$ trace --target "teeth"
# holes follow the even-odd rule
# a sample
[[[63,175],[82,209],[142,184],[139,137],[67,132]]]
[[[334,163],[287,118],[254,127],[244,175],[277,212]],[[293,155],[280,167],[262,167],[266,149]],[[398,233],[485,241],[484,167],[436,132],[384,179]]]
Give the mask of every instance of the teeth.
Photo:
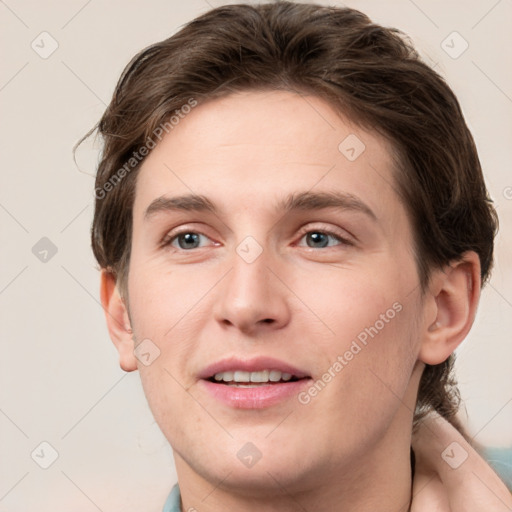
[[[240,371],[235,371],[234,374],[233,380],[236,382],[250,382],[250,372]]]
[[[223,372],[225,373],[220,373],[215,375],[215,380],[222,380],[226,382],[230,382],[233,381],[233,372]]]
[[[253,382],[268,382],[269,378],[269,373],[268,369],[260,372],[251,372],[250,377],[250,381]]]
[[[271,382],[288,381],[292,379],[292,374],[282,372],[275,370],[265,370],[261,371],[252,372],[242,371],[230,371],[218,373],[213,376],[215,381],[247,383],[262,383]]]
[[[271,371],[270,372],[269,377],[270,381],[275,382],[281,380],[281,372],[273,370]]]

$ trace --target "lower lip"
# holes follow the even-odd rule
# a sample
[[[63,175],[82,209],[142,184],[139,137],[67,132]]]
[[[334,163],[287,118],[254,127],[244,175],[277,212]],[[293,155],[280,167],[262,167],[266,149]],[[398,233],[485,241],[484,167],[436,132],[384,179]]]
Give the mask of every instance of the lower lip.
[[[206,380],[199,381],[204,387],[214,398],[227,405],[234,408],[247,409],[261,409],[277,405],[290,398],[298,395],[300,391],[310,383],[311,379],[307,378],[294,381],[275,384],[261,385],[255,387],[237,387],[224,384],[220,384]]]

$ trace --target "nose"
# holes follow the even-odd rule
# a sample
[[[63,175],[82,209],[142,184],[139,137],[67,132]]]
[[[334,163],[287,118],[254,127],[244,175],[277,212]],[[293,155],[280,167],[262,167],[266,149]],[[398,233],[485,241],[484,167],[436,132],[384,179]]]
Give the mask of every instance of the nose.
[[[254,261],[245,259],[241,253],[234,252],[231,270],[222,281],[218,291],[214,308],[214,317],[224,328],[229,327],[237,329],[246,334],[254,335],[261,331],[275,330],[284,327],[290,320],[290,312],[289,299],[292,294],[285,284],[286,280],[284,272],[274,259],[269,255],[268,251],[264,250]]]

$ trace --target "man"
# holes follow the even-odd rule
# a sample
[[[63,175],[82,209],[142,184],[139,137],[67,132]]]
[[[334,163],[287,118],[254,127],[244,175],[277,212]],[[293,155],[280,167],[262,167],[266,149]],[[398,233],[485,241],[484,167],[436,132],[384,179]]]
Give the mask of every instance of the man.
[[[366,16],[354,10],[283,2],[264,5],[219,7],[193,21],[174,36],[139,53],[126,68],[98,128],[105,143],[96,183],[96,207],[92,233],[93,250],[102,270],[102,299],[110,332],[125,371],[138,370],[154,417],[173,448],[179,482],[166,505],[166,510],[340,510],[375,511],[462,510],[511,510],[510,495],[456,429],[457,395],[451,374],[452,354],[472,326],[480,294],[491,268],[496,217],[488,197],[473,141],[452,91],[395,31],[372,24]],[[439,454],[450,445],[463,463],[450,473]],[[478,489],[469,482],[468,471],[485,484]]]

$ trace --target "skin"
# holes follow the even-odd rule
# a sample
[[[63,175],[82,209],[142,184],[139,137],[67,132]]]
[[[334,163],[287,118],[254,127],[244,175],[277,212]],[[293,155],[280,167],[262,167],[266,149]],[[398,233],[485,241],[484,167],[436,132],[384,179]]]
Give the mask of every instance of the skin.
[[[472,325],[480,293],[479,260],[474,252],[466,252],[459,261],[433,272],[430,286],[422,297],[413,252],[412,228],[406,212],[394,189],[392,149],[383,138],[344,119],[319,97],[302,97],[291,92],[257,92],[239,93],[198,105],[166,136],[144,161],[138,177],[133,213],[133,231],[128,286],[129,309],[110,273],[103,272],[101,294],[110,334],[120,354],[120,365],[127,371],[139,370],[147,400],[160,428],[173,448],[184,510],[219,511],[223,510],[318,511],[347,510],[408,511],[411,497],[410,449],[412,417],[423,364],[437,364],[445,360],[464,338]],[[219,402],[204,391],[197,374],[211,363],[232,355],[244,359],[262,355],[278,358],[304,370],[317,382],[355,339],[398,302],[401,311],[306,405],[295,397],[263,410],[240,410]],[[345,192],[362,200],[375,214],[377,221],[358,211],[329,208],[318,211],[276,211],[275,204],[290,194],[307,192]],[[153,200],[163,195],[175,196],[192,193],[207,196],[220,212],[159,212],[146,221],[143,214]],[[338,150],[339,143],[353,133],[365,144],[365,151],[353,162]],[[161,354],[146,367],[134,355],[134,347],[149,338]],[[235,250],[247,236],[253,236],[263,251],[249,264]],[[179,231],[200,234],[198,248],[181,248],[176,237],[170,247],[159,243]],[[236,453],[248,442],[255,444],[262,456],[253,467],[244,467]],[[326,247],[314,243],[310,233],[334,231],[350,243],[325,235]]]
[[[512,496],[510,492],[486,462],[455,428],[436,413],[430,413],[420,425],[418,430],[413,437],[413,445],[416,457],[416,469],[413,488],[414,497],[411,512],[474,512],[479,511],[508,512],[512,510]],[[461,464],[451,467],[441,456],[452,443],[457,443],[457,454],[468,454]]]

